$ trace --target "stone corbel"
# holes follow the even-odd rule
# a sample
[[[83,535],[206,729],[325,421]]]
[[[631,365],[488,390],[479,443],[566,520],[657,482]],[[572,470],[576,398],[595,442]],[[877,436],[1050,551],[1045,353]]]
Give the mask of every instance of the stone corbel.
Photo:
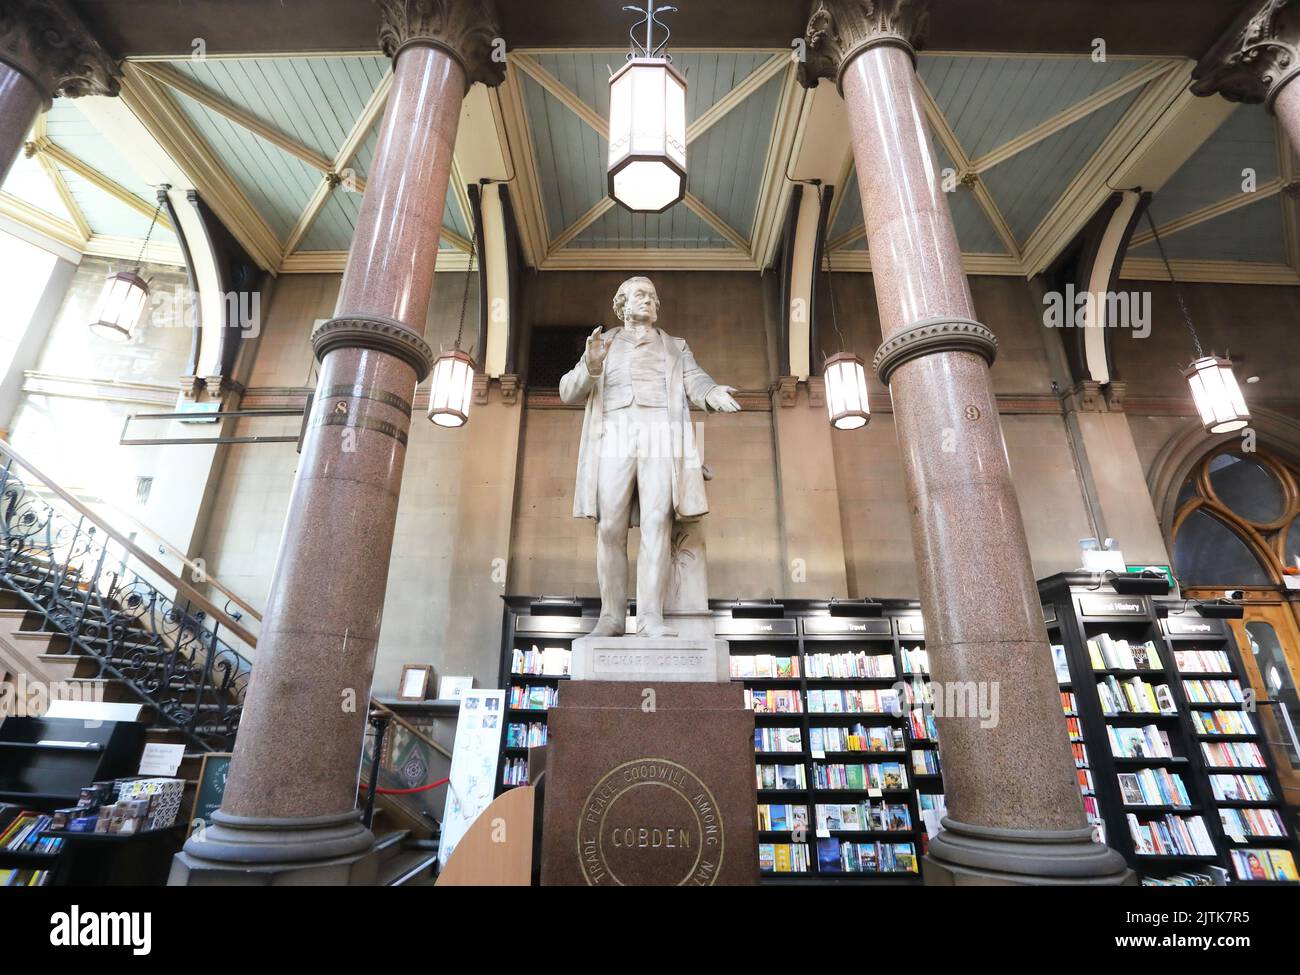
[[[1103,387],[1103,391],[1107,408],[1111,412],[1123,412],[1127,389],[1127,382],[1119,380],[1112,380]]]
[[[823,377],[811,376],[807,379],[808,402],[808,406],[814,408],[823,408],[825,405],[825,385]]]
[[[793,407],[797,401],[797,392],[798,378],[793,376],[782,376],[777,379],[771,388],[776,395],[778,404],[782,407]]]
[[[798,69],[799,82],[806,87],[815,87],[822,78],[832,78],[839,88],[844,71],[859,54],[875,46],[890,45],[904,48],[914,60],[928,22],[928,9],[924,0],[818,0],[807,25],[804,38],[805,56]]]
[[[183,398],[191,401],[196,400],[205,385],[203,377],[195,375],[184,375],[179,378],[179,389]]]
[[[1084,380],[1079,382],[1062,396],[1063,403],[1067,412],[1104,412],[1106,407],[1100,384],[1093,380]]]
[[[93,95],[116,96],[120,87],[120,69],[89,32],[75,11],[63,0],[7,0],[0,12],[0,59],[33,80],[47,100],[55,96],[78,97]]]
[[[379,43],[384,53],[395,61],[405,47],[416,44],[436,47],[446,52],[459,63],[465,72],[467,89],[477,81],[491,87],[501,85],[505,75],[505,49],[493,0],[378,0],[380,11]]]
[[[1262,103],[1270,108],[1279,91],[1300,72],[1300,11],[1291,0],[1265,0],[1246,12],[1200,61],[1194,70],[1191,91],[1200,97],[1218,94],[1233,102]]]
[[[511,374],[505,374],[499,377],[501,400],[502,404],[513,406],[519,404],[522,385],[518,376]]]
[[[488,401],[491,382],[491,378],[485,374],[479,373],[475,373],[473,379],[472,402],[476,405],[486,405]]]

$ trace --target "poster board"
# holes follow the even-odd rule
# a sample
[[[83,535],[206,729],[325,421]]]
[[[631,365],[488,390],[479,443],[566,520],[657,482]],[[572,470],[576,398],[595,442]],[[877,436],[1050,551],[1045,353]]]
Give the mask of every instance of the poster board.
[[[232,753],[206,753],[202,758],[193,809],[189,817],[192,831],[194,824],[200,821],[205,825],[211,822],[212,815],[221,805],[228,776]]]
[[[484,809],[493,801],[500,744],[505,722],[505,691],[498,689],[476,689],[464,691],[461,698],[439,849],[439,867],[444,867],[457,844]]]

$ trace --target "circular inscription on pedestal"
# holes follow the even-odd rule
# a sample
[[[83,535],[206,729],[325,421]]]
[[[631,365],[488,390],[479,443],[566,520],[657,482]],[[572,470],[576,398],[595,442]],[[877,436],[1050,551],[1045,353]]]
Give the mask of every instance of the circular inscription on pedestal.
[[[677,763],[655,757],[629,761],[607,772],[595,785],[583,806],[578,825],[577,854],[588,885],[713,885],[720,873],[725,847],[722,817],[711,792],[693,771]]]

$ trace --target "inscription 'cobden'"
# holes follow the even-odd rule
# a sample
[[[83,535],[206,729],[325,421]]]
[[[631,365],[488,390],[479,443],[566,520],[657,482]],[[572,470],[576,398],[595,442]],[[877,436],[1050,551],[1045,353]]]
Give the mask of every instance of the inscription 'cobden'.
[[[722,863],[725,850],[723,826],[710,790],[692,771],[677,763],[649,758],[629,762],[608,771],[596,784],[586,800],[580,821],[577,851],[585,879],[592,885],[642,883],[713,884]]]

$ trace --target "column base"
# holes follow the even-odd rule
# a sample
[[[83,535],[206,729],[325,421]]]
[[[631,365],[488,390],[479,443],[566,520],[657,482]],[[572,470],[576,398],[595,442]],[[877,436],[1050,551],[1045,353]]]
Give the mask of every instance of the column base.
[[[314,817],[248,817],[231,815],[219,810],[186,843],[183,851],[175,856],[168,884],[174,885],[374,884],[376,875],[373,834],[361,824],[361,811]]]
[[[927,886],[1011,886],[1064,885],[1117,886],[1136,885],[1136,878],[1121,855],[1096,841],[1090,828],[1070,830],[1022,830],[978,826],[961,823],[946,817],[942,821],[942,831],[930,842],[928,854],[923,858],[923,879]]]

